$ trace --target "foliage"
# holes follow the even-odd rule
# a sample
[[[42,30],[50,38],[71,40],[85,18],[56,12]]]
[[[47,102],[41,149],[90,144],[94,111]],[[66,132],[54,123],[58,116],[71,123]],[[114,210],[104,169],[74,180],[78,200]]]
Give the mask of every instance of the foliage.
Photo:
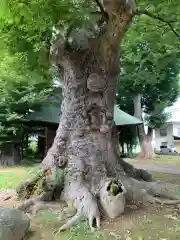
[[[17,141],[22,133],[22,125],[21,121],[24,117],[29,111],[38,108],[47,101],[47,97],[51,92],[51,84],[50,80],[40,76],[35,72],[29,71],[28,67],[24,64],[23,59],[23,55],[19,54],[15,55],[10,55],[5,47],[1,52],[0,60],[0,93],[1,91],[0,100],[0,134],[1,138],[0,145],[8,141]]]
[[[102,16],[97,11],[97,5],[96,1],[90,0],[89,1],[83,0],[78,1],[76,0],[34,0],[30,1],[20,0],[2,0],[0,4],[0,23],[1,39],[8,44],[9,48],[14,52],[21,52],[25,53],[26,61],[31,68],[38,70],[42,73],[44,73],[48,70],[49,60],[48,55],[50,43],[52,36],[52,31],[53,27],[60,30],[66,37],[72,29],[81,27],[84,25],[91,25]],[[178,43],[174,40],[174,34],[169,27],[168,24],[162,23],[147,16],[142,15],[135,18],[133,25],[125,40],[123,48],[125,51],[128,59],[135,61],[141,56],[135,53],[141,49],[146,55],[146,40],[150,45],[155,43],[150,40],[158,39],[161,35],[161,41],[156,41],[156,49],[160,49],[162,40],[166,42],[166,46],[170,52],[173,48],[173,45]],[[174,28],[178,31],[179,24],[178,23],[179,17],[176,11],[179,6],[179,0],[169,1],[167,0],[163,2],[155,0],[152,1],[148,0],[145,1],[139,0],[137,4],[138,9],[146,9],[155,14],[157,14],[172,22]],[[151,31],[155,35],[152,37]],[[139,48],[135,47],[139,44]]]
[[[52,38],[52,28],[60,29],[66,35],[70,31],[69,29],[76,27],[91,21],[90,16],[90,12],[94,11],[96,4],[92,1],[89,2],[84,0],[77,1],[67,0],[46,0],[48,1],[40,0],[27,1],[23,0],[2,0],[0,7],[1,11],[0,18],[1,35],[3,39],[8,45],[12,52],[21,52],[25,53],[27,62],[29,66],[33,69],[38,70],[45,75],[49,65],[49,57],[48,57],[51,38]],[[97,14],[93,14],[93,18],[96,18]]]

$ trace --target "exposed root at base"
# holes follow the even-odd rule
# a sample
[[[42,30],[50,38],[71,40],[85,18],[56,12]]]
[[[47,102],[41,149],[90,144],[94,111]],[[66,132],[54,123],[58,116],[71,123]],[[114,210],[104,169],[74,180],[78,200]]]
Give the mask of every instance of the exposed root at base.
[[[72,183],[71,183],[68,190],[71,194],[69,201],[71,202],[73,206],[77,211],[76,215],[74,216],[70,219],[65,224],[61,226],[58,232],[60,232],[70,228],[79,220],[82,218],[87,218],[89,223],[90,228],[93,232],[95,228],[100,228],[100,212],[98,208],[97,200],[96,199],[92,194],[87,187],[80,183],[76,182]],[[96,226],[94,226],[94,221],[95,223]],[[67,204],[69,203],[67,200]]]
[[[125,178],[122,180],[124,185],[127,190],[127,192],[126,196],[127,200],[132,201],[135,203],[141,203],[145,204],[150,203],[155,204],[157,203],[163,205],[175,205],[180,203],[180,196],[176,193],[178,192],[176,191],[180,189],[180,186],[175,185],[163,182],[155,182],[157,181],[152,182],[148,182],[138,181],[134,179]]]
[[[156,203],[163,205],[175,205],[180,204],[180,199],[178,200],[162,200],[158,198],[152,198],[152,200],[155,204]]]
[[[107,180],[103,181],[103,186],[100,192],[100,198],[101,206],[108,217],[115,218],[119,216],[124,213],[126,202],[125,198],[131,195],[131,199],[127,199],[134,202],[147,204],[149,203],[153,204],[170,205],[175,205],[180,203],[180,198],[176,195],[170,190],[166,187],[166,183],[162,183],[154,182],[148,182],[150,183],[134,180],[136,179],[127,179],[121,182],[124,182],[121,186],[123,190],[116,195],[111,194],[111,188],[109,185],[110,182],[114,184],[114,181]],[[96,227],[99,228],[100,226],[100,212],[96,204],[96,200],[89,191],[88,189],[81,185],[81,194],[75,197],[75,206],[77,210],[77,214],[72,217],[67,223],[60,227],[58,233],[72,227],[76,223],[81,220],[82,217],[86,217],[89,221],[89,224],[92,231],[96,230],[92,225],[95,218],[96,222]],[[163,200],[157,197],[157,193],[159,197],[169,197],[174,200]],[[175,188],[177,186],[173,185],[171,186]],[[160,188],[162,194],[160,194]],[[127,193],[126,190],[126,185],[127,187]],[[129,182],[127,186],[127,181]]]
[[[40,202],[42,203],[44,201],[51,201],[52,197],[52,192],[47,193],[49,192],[45,193],[40,194],[42,195],[31,197],[31,198],[24,201],[16,208],[22,211],[25,211],[26,212],[31,206],[39,204]]]
[[[53,169],[49,167],[45,169],[43,169],[37,173],[33,179],[25,181],[18,187],[16,191],[19,198],[20,199],[24,201],[17,207],[17,208],[22,211],[27,212],[29,208],[33,206],[33,210],[34,214],[40,209],[44,202],[50,201],[54,200],[58,198],[60,199],[60,195],[63,188],[64,182],[64,174],[62,170],[54,168],[55,169]]]
[[[72,177],[70,174],[68,184],[66,184],[63,193],[66,193],[66,198],[62,199],[68,204],[72,205],[77,211],[77,213],[63,225],[59,229],[58,233],[72,227],[75,224],[83,218],[88,219],[89,225],[93,232],[96,228],[100,228],[100,221],[101,213],[98,202],[100,199],[100,204],[102,208],[103,212],[105,212],[107,216],[111,218],[115,218],[123,214],[126,206],[126,200],[136,203],[141,203],[145,204],[149,203],[153,204],[170,205],[175,205],[180,203],[180,196],[178,196],[177,191],[180,187],[175,185],[163,182],[153,182],[139,181],[133,178],[130,178],[126,176],[119,176],[119,180],[115,179],[108,178],[102,179],[97,187],[99,194],[97,200],[91,191],[91,187],[82,180],[77,178],[73,181]],[[43,206],[45,201],[52,201],[54,190],[58,185],[62,191],[62,178],[59,185],[58,181],[50,181],[54,179],[49,178],[45,178],[50,187],[52,182],[53,182],[52,189],[48,191],[49,188],[46,187],[44,192],[37,196],[33,196],[26,200],[18,206],[18,209],[27,212],[28,208],[32,207],[32,211],[34,216]],[[27,190],[27,185],[32,182],[27,181],[24,189]],[[37,178],[34,180],[39,181]],[[35,183],[33,178],[33,184]]]
[[[124,170],[128,176],[140,181],[152,182],[153,180],[152,175],[145,170],[141,169],[137,169],[132,165],[121,158],[119,156],[119,161]]]

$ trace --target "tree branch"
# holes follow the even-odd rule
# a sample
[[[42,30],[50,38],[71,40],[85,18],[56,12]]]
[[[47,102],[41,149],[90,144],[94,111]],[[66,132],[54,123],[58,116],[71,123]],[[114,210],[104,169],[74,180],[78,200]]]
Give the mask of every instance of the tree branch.
[[[99,0],[95,0],[96,3],[100,10],[103,15],[103,16],[107,21],[108,19],[108,15],[103,6],[100,2]]]
[[[171,21],[166,20],[160,16],[159,15],[155,15],[146,10],[137,10],[133,13],[136,15],[146,15],[154,19],[158,20],[167,24],[175,35],[176,35],[176,37],[180,38],[180,34],[174,29]]]

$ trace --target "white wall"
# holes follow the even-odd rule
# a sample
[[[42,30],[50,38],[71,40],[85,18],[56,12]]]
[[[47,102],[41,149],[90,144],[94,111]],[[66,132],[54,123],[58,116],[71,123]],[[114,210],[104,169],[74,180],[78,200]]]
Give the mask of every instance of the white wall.
[[[178,129],[180,129],[180,122],[178,123],[179,122],[174,122],[173,125],[173,135],[176,136],[180,137],[180,134],[178,134]]]
[[[172,145],[174,146],[173,131],[173,127],[172,123],[168,123],[170,124],[167,124],[160,128],[163,129],[167,129],[167,136],[163,136],[163,138],[160,134],[160,129],[158,128],[159,129],[155,129],[155,149],[158,151],[160,151],[161,142],[167,142],[169,147],[169,145]]]

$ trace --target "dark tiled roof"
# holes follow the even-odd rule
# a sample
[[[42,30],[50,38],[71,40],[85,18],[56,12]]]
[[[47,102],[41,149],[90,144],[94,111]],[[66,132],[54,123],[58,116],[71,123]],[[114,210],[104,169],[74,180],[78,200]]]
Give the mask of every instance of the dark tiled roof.
[[[26,120],[30,121],[46,123],[54,124],[58,124],[59,123],[60,113],[60,105],[56,103],[45,106],[40,109],[42,110],[31,112],[30,114],[26,116]],[[137,125],[142,123],[140,120],[128,114],[121,110],[116,106],[114,108],[114,120],[117,126],[130,125]]]

